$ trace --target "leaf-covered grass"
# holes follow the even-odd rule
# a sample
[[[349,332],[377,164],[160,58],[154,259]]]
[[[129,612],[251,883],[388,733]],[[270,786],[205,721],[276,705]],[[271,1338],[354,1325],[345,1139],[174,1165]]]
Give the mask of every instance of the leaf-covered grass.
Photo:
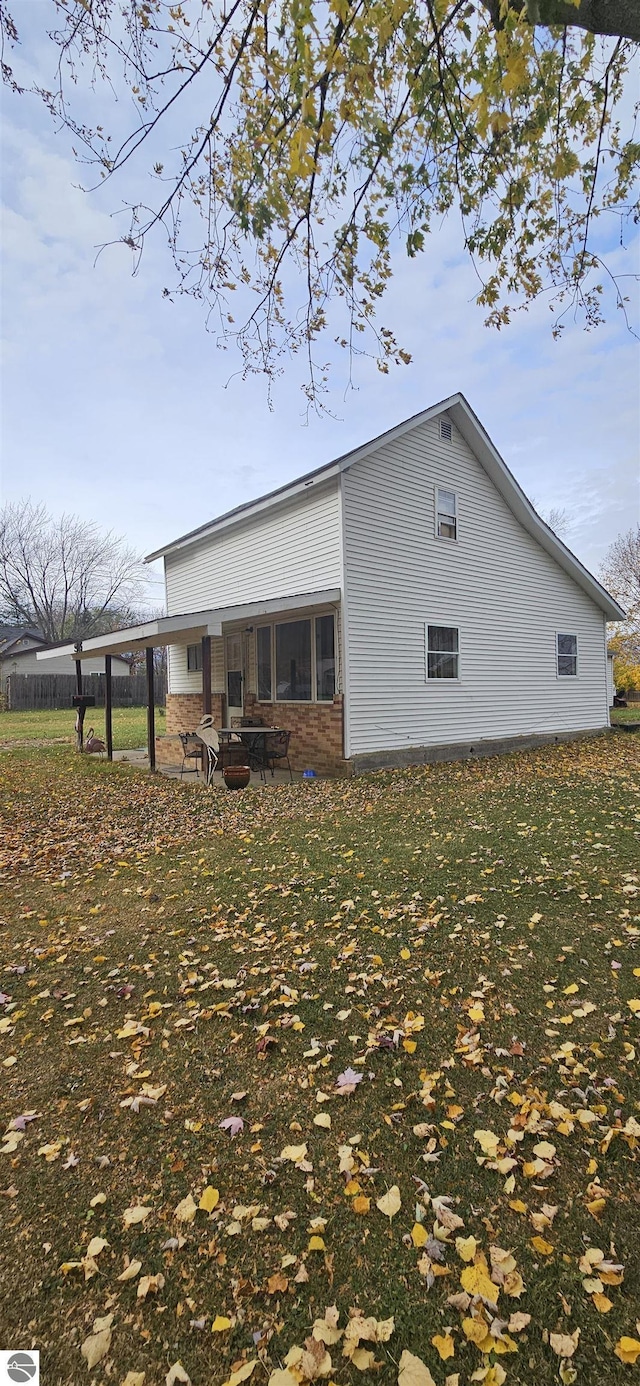
[[[121,1383],[129,1372],[145,1372],[144,1386],[159,1386],[178,1360],[195,1386],[215,1386],[255,1360],[251,1380],[264,1386],[334,1302],[343,1328],[352,1309],[394,1328],[385,1341],[361,1341],[375,1359],[343,1357],[345,1338],[330,1345],[330,1381],[395,1384],[403,1350],[421,1357],[439,1386],[447,1379],[541,1386],[563,1380],[616,1386],[636,1374],[614,1351],[622,1338],[640,1338],[640,1089],[637,1074],[640,934],[638,853],[640,750],[636,737],[611,736],[512,757],[376,774],[353,781],[286,784],[235,794],[149,778],[127,768],[80,760],[63,747],[0,756],[3,862],[0,1037],[6,1135],[0,1169],[3,1221],[0,1260],[2,1346],[40,1347],[45,1381]],[[475,1277],[486,1290],[485,1260],[494,1299],[446,1302]],[[376,1205],[396,1185],[402,1206],[391,1220]],[[143,1222],[127,1226],[122,1214],[139,1203],[151,1210]],[[292,1382],[309,1380],[295,1353],[288,1374]],[[236,1136],[219,1125],[230,1116],[244,1121]],[[118,1279],[133,1260],[142,1264],[131,1280]],[[311,1373],[315,1348],[301,1361]]]
[[[55,741],[75,743],[75,714],[72,708],[52,710],[0,712],[0,748],[12,745]],[[146,746],[147,734],[146,707],[113,708],[113,726],[114,749],[130,749]],[[98,737],[105,738],[104,708],[94,708],[86,711],[85,730],[93,726]],[[156,709],[156,728],[161,733],[164,728],[164,708]]]

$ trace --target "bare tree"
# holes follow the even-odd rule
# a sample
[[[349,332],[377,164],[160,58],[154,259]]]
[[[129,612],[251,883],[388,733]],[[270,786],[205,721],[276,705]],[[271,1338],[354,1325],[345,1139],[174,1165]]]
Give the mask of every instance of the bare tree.
[[[531,496],[529,499],[540,517],[555,534],[560,538],[564,538],[572,526],[573,521],[569,513],[565,508],[557,507],[551,507],[547,508],[539,506],[535,497]]]
[[[128,622],[134,604],[142,596],[145,584],[144,568],[139,556],[111,531],[102,531],[96,524],[72,515],[52,516],[45,506],[26,501],[6,505],[0,512],[0,612],[9,621],[37,626],[49,641],[87,637],[104,633]]]
[[[627,613],[628,622],[640,633],[640,524],[618,537],[609,548],[605,557],[600,574],[603,583]]]

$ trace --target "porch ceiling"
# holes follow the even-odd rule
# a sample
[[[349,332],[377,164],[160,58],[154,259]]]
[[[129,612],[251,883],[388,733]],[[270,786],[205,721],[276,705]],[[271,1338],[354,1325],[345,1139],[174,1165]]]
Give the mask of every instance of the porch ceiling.
[[[205,636],[222,636],[223,624],[245,620],[254,620],[277,613],[315,606],[337,604],[340,599],[340,588],[332,588],[318,591],[301,593],[262,601],[165,617],[110,633],[104,636],[84,640],[78,651],[73,643],[37,654],[37,660],[67,655],[74,659],[114,655],[161,646],[193,643]]]

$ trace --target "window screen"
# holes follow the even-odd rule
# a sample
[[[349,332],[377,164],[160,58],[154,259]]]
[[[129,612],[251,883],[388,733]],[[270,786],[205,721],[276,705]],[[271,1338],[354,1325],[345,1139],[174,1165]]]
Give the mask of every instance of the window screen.
[[[557,672],[559,676],[577,676],[577,636],[572,634],[557,633]]]
[[[437,489],[437,536],[455,540],[457,536],[457,498],[455,493],[445,490]]]
[[[262,701],[270,701],[272,697],[271,643],[271,626],[257,628],[257,667],[258,699]]]
[[[329,701],[333,699],[335,688],[335,659],[334,618],[331,614],[315,618],[316,670],[316,697],[318,701]]]
[[[202,648],[201,644],[187,645],[187,668],[189,672],[199,671],[202,670]]]
[[[311,700],[312,693],[311,670],[311,620],[301,620],[275,626],[276,650],[276,695],[278,700],[289,700],[296,701]]]
[[[457,679],[459,675],[459,633],[457,628],[432,625],[427,625],[427,678],[432,679]]]

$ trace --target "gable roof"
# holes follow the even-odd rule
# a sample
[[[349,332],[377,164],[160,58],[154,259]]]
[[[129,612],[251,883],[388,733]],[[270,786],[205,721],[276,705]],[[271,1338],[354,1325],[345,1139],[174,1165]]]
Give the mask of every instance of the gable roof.
[[[27,639],[36,644],[45,645],[46,639],[42,632],[35,628],[20,626],[0,625],[0,659],[5,658],[15,645]]]
[[[464,396],[457,393],[420,412],[359,447],[273,491],[228,511],[148,555],[144,561],[150,562],[196,544],[239,522],[249,519],[299,496],[339,475],[381,448],[442,414],[448,415],[515,516],[523,526],[595,602],[611,622],[624,619],[626,613],[537,513]]]

